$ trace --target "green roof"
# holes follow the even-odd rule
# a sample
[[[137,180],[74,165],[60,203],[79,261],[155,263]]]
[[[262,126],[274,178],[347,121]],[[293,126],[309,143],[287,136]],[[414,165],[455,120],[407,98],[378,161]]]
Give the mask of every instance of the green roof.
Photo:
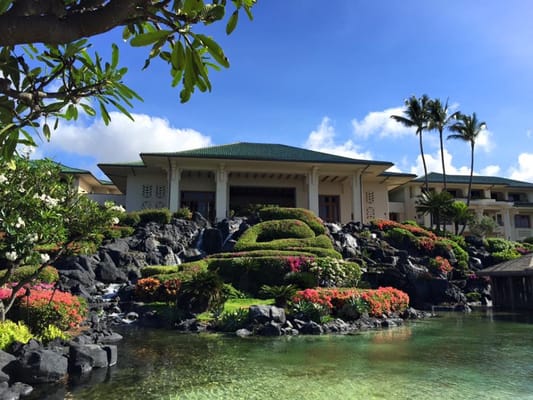
[[[519,188],[533,188],[533,184],[526,182],[509,179],[500,177],[488,176],[473,175],[472,180],[472,184],[491,185],[500,185]],[[448,175],[447,173],[446,178],[447,183],[468,184],[470,177],[469,175]],[[427,175],[429,183],[443,183],[443,174],[432,172]],[[415,182],[425,182],[424,175],[413,180]]]
[[[242,142],[232,144],[208,147],[177,152],[159,153],[141,153],[141,157],[146,156],[159,156],[189,158],[205,158],[226,159],[249,160],[278,161],[297,162],[327,163],[344,164],[363,164],[386,165],[394,165],[389,162],[354,159],[346,157],[279,144],[253,143]]]

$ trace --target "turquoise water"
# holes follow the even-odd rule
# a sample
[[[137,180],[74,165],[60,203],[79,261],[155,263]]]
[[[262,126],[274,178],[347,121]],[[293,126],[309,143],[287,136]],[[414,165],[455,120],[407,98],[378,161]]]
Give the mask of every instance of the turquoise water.
[[[335,336],[275,338],[241,338],[213,335],[186,335],[168,331],[130,330],[123,332],[125,339],[119,346],[119,366],[93,374],[92,380],[66,389],[48,389],[48,399],[64,398],[71,399],[234,399],[259,400],[306,399],[533,399],[533,326],[526,316],[484,313],[445,314],[437,318],[410,323],[403,327],[348,336]]]

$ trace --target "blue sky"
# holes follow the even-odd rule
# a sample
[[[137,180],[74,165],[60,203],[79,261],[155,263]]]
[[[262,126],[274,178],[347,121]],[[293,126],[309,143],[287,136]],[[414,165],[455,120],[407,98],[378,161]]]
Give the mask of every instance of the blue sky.
[[[416,134],[394,123],[389,115],[401,113],[404,99],[412,95],[439,98],[465,113],[475,112],[489,126],[476,145],[475,173],[500,176],[533,182],[533,5],[529,0],[448,0],[444,2],[421,0],[335,0],[328,2],[312,0],[259,0],[252,23],[242,16],[233,35],[226,36],[222,23],[206,29],[221,44],[230,60],[231,68],[211,73],[212,93],[195,93],[187,105],[179,103],[179,91],[170,87],[170,76],[166,65],[156,62],[147,71],[141,71],[147,49],[133,49],[121,44],[121,62],[130,69],[125,82],[143,97],[144,102],[136,102],[133,111],[136,122],[132,123],[120,114],[112,114],[113,122],[106,128],[100,120],[84,118],[70,124],[62,122],[49,143],[40,146],[35,156],[47,156],[72,166],[99,173],[95,163],[136,161],[140,152],[172,151],[241,141],[279,143],[361,158],[394,162],[396,172],[423,173]],[[447,173],[469,174],[470,150],[466,143],[446,140]],[[425,133],[424,142],[429,170],[439,172],[441,168],[437,134]],[[106,54],[112,40],[121,41],[118,30],[95,39],[95,48]]]

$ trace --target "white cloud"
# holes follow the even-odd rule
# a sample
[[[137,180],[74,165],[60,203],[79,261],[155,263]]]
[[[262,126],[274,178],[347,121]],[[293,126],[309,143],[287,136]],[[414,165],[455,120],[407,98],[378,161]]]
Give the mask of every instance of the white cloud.
[[[456,167],[452,165],[452,156],[445,148],[444,153],[444,157],[446,172],[446,174],[459,175],[470,175],[470,168],[467,166]],[[442,163],[440,154],[440,150],[435,154],[425,153],[424,156],[427,168],[427,172],[429,173],[433,172],[442,173]],[[410,172],[419,176],[424,176],[424,171],[423,164],[421,155],[417,155],[416,164],[410,167]]]
[[[494,147],[494,144],[492,140],[492,132],[487,129],[483,129],[478,135],[475,142],[475,150],[480,149],[488,153],[492,151]]]
[[[501,170],[500,166],[496,165],[488,165],[481,170],[481,175],[490,176],[497,176],[499,175]]]
[[[181,129],[170,127],[168,120],[143,114],[132,114],[134,122],[119,112],[111,112],[111,123],[107,126],[100,120],[93,120],[89,126],[83,124],[83,119],[71,124],[60,124],[58,130],[52,133],[51,143],[43,143],[39,148],[40,155],[52,155],[59,150],[68,153],[94,157],[97,162],[118,162],[136,160],[141,152],[170,152],[208,146],[212,144],[210,137],[192,129]]]
[[[518,166],[514,166],[510,168],[510,178],[522,181],[533,182],[533,153],[521,153],[518,157]]]
[[[390,115],[402,115],[404,111],[403,107],[384,109],[383,111],[374,111],[367,114],[361,121],[354,119],[352,121],[353,132],[356,137],[365,139],[371,136],[388,137],[402,137],[407,135],[411,135],[415,136],[415,129],[406,127],[392,119]]]
[[[343,143],[335,143],[336,133],[328,117],[323,117],[323,118],[319,126],[309,134],[308,138],[304,145],[304,147],[312,150],[324,152],[338,155],[358,159],[372,159],[372,156],[370,152],[360,152],[360,146],[355,145],[352,140],[348,140]]]

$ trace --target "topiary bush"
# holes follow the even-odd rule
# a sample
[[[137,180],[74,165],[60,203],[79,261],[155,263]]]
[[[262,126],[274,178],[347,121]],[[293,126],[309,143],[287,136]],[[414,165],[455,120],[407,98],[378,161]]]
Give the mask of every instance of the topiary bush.
[[[330,238],[325,235],[321,235],[312,238],[298,239],[291,238],[287,239],[278,239],[267,242],[259,242],[253,243],[246,241],[241,242],[240,238],[234,247],[235,251],[264,250],[285,250],[290,249],[292,250],[300,248],[305,248],[309,251],[309,248],[318,248],[333,249],[333,245]]]
[[[302,208],[293,208],[283,207],[272,206],[268,207],[265,207],[259,210],[259,216],[264,221],[287,219],[297,219],[304,222],[313,230],[316,235],[320,235],[325,233],[325,228],[321,219],[317,217],[314,213],[309,210]]]
[[[119,216],[119,221],[120,225],[132,227],[136,227],[141,221],[140,217],[139,212],[129,212],[127,213],[123,213],[123,214]]]
[[[140,271],[143,278],[151,277],[157,275],[162,275],[176,273],[179,271],[180,267],[179,265],[156,265],[152,266],[148,266],[142,267]]]
[[[138,212],[141,224],[142,223],[154,222],[160,224],[168,224],[171,220],[172,216],[170,210],[164,208],[161,209],[146,209]]]
[[[235,246],[235,250],[239,251],[252,247],[258,243],[265,242],[269,242],[278,239],[296,238],[298,239],[311,238],[315,237],[315,235],[311,228],[301,221],[293,219],[287,219],[285,220],[280,220],[261,222],[247,229],[241,236]]]
[[[172,216],[173,218],[190,220],[192,217],[192,211],[187,207],[183,207],[181,208],[180,208],[172,214]]]

